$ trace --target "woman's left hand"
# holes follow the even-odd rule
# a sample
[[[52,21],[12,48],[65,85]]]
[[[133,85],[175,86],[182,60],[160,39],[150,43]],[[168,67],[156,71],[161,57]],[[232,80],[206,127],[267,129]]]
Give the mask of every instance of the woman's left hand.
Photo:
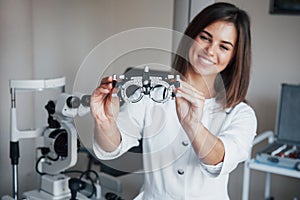
[[[195,128],[197,128],[201,122],[202,118],[204,103],[205,98],[202,92],[197,90],[186,82],[182,81],[180,82],[180,86],[177,90],[177,93],[179,93],[178,97],[176,99],[176,109],[178,118],[181,124],[186,131],[190,129],[193,133],[195,130]]]

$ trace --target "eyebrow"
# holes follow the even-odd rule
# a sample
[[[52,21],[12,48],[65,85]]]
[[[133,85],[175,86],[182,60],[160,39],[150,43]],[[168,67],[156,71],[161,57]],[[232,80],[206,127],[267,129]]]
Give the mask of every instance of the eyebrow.
[[[213,38],[212,34],[207,31],[203,30],[201,31],[203,32],[209,36],[209,37]],[[227,44],[231,45],[233,48],[234,46],[231,42],[222,40],[221,42]]]

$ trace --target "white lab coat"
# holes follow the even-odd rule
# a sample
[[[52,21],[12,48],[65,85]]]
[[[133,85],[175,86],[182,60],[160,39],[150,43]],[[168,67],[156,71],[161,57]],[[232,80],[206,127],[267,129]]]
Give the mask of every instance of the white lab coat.
[[[205,102],[202,120],[203,124],[224,143],[225,153],[224,161],[214,166],[204,164],[196,155],[186,134],[178,120],[174,100],[171,100],[163,104],[158,104],[145,96],[140,102],[133,104],[127,104],[121,108],[117,123],[122,137],[122,141],[119,147],[113,152],[105,152],[94,142],[94,152],[99,159],[112,159],[121,155],[132,147],[139,145],[138,140],[143,138],[143,161],[145,173],[145,178],[143,192],[135,199],[156,200],[182,199],[191,200],[224,200],[229,199],[227,188],[229,173],[235,169],[237,165],[248,157],[251,150],[252,142],[256,134],[257,123],[255,114],[251,107],[244,103],[240,103],[233,108],[226,109],[226,112],[222,111],[214,99],[207,99]]]

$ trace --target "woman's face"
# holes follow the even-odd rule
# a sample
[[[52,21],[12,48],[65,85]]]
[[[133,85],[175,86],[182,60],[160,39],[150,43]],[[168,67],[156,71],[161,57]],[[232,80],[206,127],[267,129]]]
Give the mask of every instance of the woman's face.
[[[234,51],[236,43],[237,35],[237,31],[233,23],[222,21],[217,21],[206,27],[203,31],[198,34],[193,43],[189,51],[189,60],[192,67],[193,71],[202,75],[215,75],[225,69],[228,64],[233,56]]]

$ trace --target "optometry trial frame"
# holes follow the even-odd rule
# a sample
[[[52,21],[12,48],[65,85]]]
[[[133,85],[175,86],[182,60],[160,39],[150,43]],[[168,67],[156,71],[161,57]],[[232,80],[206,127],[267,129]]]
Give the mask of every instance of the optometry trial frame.
[[[119,89],[112,96],[119,96],[124,102],[131,103],[136,103],[140,101],[144,96],[147,96],[157,103],[166,103],[169,99],[173,99],[176,95],[175,89],[180,86],[180,76],[178,75],[168,74],[164,72],[153,74],[149,71],[149,67],[145,65],[144,71],[139,75],[127,73],[117,76],[115,73],[113,76],[113,87]]]

